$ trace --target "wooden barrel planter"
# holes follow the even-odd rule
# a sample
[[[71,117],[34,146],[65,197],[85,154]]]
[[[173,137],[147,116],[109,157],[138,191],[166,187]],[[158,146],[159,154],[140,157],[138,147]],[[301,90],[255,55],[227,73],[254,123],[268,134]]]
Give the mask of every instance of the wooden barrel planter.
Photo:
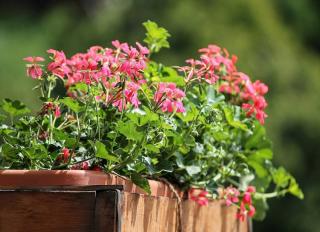
[[[91,231],[108,232],[173,232],[178,231],[179,222],[177,197],[166,183],[150,180],[151,194],[147,195],[139,188],[129,181],[114,175],[108,175],[101,172],[72,170],[64,171],[36,171],[6,170],[0,172],[0,232],[17,232],[21,231],[44,232],[68,231],[77,232],[87,232]],[[226,207],[222,201],[211,201],[208,206],[199,206],[196,202],[183,198],[181,227],[183,232],[248,232],[250,223],[237,220],[235,216],[237,209],[233,207]]]

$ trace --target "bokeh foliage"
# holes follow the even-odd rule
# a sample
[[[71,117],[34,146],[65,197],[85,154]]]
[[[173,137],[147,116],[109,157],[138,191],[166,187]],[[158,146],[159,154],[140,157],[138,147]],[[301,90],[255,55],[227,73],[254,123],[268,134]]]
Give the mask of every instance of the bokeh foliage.
[[[255,231],[277,231],[304,232],[320,230],[319,213],[320,197],[320,187],[319,183],[320,171],[317,166],[320,162],[320,150],[318,143],[320,136],[320,93],[320,30],[319,1],[305,0],[183,0],[95,0],[43,1],[39,0],[25,1],[0,1],[0,64],[0,99],[9,98],[21,100],[34,110],[39,104],[35,92],[30,91],[34,83],[25,76],[23,57],[30,55],[43,55],[48,48],[64,50],[69,54],[83,50],[92,45],[110,46],[110,41],[114,39],[131,42],[140,41],[145,37],[141,23],[149,19],[157,22],[169,30],[171,49],[162,51],[155,59],[169,65],[174,63],[182,64],[186,58],[195,56],[196,50],[210,43],[215,43],[226,48],[240,57],[240,69],[247,73],[254,79],[261,79],[270,86],[267,127],[274,143],[275,156],[278,164],[286,166],[297,178],[305,194],[305,201],[300,201],[290,197],[282,200],[272,200],[266,221],[255,224]]]

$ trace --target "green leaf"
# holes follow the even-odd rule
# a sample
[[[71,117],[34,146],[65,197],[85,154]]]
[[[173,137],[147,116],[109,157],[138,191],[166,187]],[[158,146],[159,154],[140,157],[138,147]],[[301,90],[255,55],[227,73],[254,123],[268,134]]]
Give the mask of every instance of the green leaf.
[[[117,157],[113,155],[109,154],[104,144],[98,141],[95,143],[96,151],[96,156],[97,158],[101,158],[109,161],[115,162],[119,162],[119,161],[118,157]]]
[[[144,28],[145,26],[146,32],[146,37],[144,40],[145,43],[147,43],[150,50],[150,52],[154,52],[157,53],[162,48],[169,48],[170,46],[168,41],[167,40],[170,36],[170,35],[167,30],[163,28],[158,26],[156,23],[149,20],[148,21],[143,23]]]
[[[245,144],[245,149],[249,150],[254,148],[258,149],[263,148],[269,148],[271,147],[271,143],[270,142],[266,137],[266,132],[264,127],[258,122],[256,124],[255,122],[253,133],[248,139]]]
[[[84,104],[73,99],[69,97],[65,97],[65,98],[59,100],[59,102],[63,103],[65,105],[74,112],[77,113],[79,113],[85,110]]]
[[[87,85],[84,83],[77,83],[74,85],[70,86],[69,91],[77,91],[81,93],[87,93],[88,91],[88,85]]]
[[[229,125],[235,128],[242,129],[240,130],[248,131],[247,125],[239,121],[235,120],[234,119],[234,115],[231,108],[227,107],[223,107],[223,110],[227,121]]]
[[[293,176],[289,173],[282,167],[279,167],[279,168],[272,171],[272,175],[274,183],[276,184],[278,188],[284,188],[288,187],[288,192],[297,197],[300,199],[304,199],[304,195],[298,184]]]
[[[3,110],[4,111],[13,117],[30,113],[30,111],[24,104],[17,100],[13,101],[9,99],[4,99],[1,105],[1,107]]]
[[[254,216],[254,219],[260,221],[264,220],[266,216],[266,212],[269,208],[268,204],[267,203],[266,199],[263,198],[263,199],[254,200],[254,205],[256,209],[256,212]]]
[[[223,101],[225,98],[226,97],[222,94],[217,94],[217,93],[213,86],[209,86],[207,91],[207,95],[206,97],[208,105],[210,105]]]
[[[268,172],[266,168],[260,163],[254,160],[248,160],[247,162],[249,166],[250,166],[254,169],[256,173],[259,178],[263,178],[267,176],[268,176]]]
[[[125,122],[120,121],[117,126],[117,130],[129,140],[139,141],[143,138],[143,134],[142,132],[138,132],[136,127],[133,123],[129,121]]]
[[[175,152],[174,155],[176,158],[176,163],[179,168],[181,168],[185,169],[184,160],[184,158],[181,153],[177,152]]]
[[[252,154],[248,156],[248,159],[251,160],[258,161],[256,162],[262,163],[266,160],[271,160],[273,157],[273,153],[271,149],[265,148],[266,149],[261,149],[256,151]]]
[[[184,87],[186,84],[183,77],[179,75],[177,71],[174,69],[170,67],[166,67],[166,66],[161,69],[161,73],[160,77],[154,77],[153,76],[152,81],[157,82],[166,82],[175,83],[177,86]]]
[[[72,148],[77,144],[77,139],[69,137],[70,138],[66,138],[65,145],[65,147]]]
[[[56,140],[61,141],[65,140],[64,141],[68,139],[68,137],[69,139],[68,134],[64,133],[62,130],[54,129],[53,133],[55,141]]]
[[[269,176],[262,178],[256,177],[251,183],[251,185],[255,186],[258,192],[265,192],[268,188],[270,185],[270,183],[272,179],[270,176]]]
[[[172,164],[172,162],[168,160],[162,159],[164,160],[162,160],[156,165],[156,169],[158,173],[165,172],[172,172],[174,170]]]
[[[6,116],[2,114],[0,114],[0,122],[3,122],[6,118]]]
[[[144,190],[146,193],[151,194],[151,191],[149,183],[147,179],[141,176],[141,175],[137,173],[133,173],[131,176],[131,178],[132,182]]]
[[[147,150],[157,154],[161,152],[160,151],[159,148],[152,144],[146,144],[145,147]]]
[[[40,160],[46,158],[48,153],[47,154],[47,150],[43,145],[37,144],[39,145],[35,145],[32,147],[23,149],[21,152],[27,157],[31,160]]]
[[[191,176],[195,175],[201,172],[201,168],[199,166],[191,165],[192,166],[187,166],[185,167],[188,174]]]
[[[189,103],[186,108],[186,113],[178,113],[177,116],[184,122],[190,122],[196,119],[199,114],[199,111],[193,103]]]
[[[299,199],[303,199],[304,197],[304,195],[302,191],[296,181],[294,177],[291,176],[290,181],[290,185],[288,190],[289,192],[290,193],[295,196],[299,198]]]
[[[279,167],[279,168],[274,170],[271,172],[272,174],[273,181],[277,186],[278,187],[284,188],[288,186],[291,177],[290,175],[283,167]]]
[[[5,158],[10,159],[15,159],[18,152],[18,150],[14,147],[10,146],[12,145],[7,144],[3,144],[1,148],[1,152]]]
[[[136,112],[132,113],[128,113],[127,116],[129,119],[137,125],[140,126],[146,125],[149,122],[153,122],[158,120],[159,118],[159,116],[155,113],[151,111],[145,107],[144,108],[145,111],[142,111],[142,113]]]

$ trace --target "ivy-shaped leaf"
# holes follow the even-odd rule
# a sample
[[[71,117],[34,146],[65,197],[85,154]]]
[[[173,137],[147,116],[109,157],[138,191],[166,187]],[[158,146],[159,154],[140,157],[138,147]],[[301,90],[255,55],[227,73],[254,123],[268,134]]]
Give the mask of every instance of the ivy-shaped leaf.
[[[13,101],[9,99],[4,99],[1,105],[2,110],[4,111],[13,117],[28,114],[26,113],[30,113],[30,111],[24,104],[17,100]]]
[[[128,121],[126,122],[120,121],[117,126],[117,130],[129,140],[140,141],[143,137],[143,133],[137,131],[137,127],[132,123],[134,122]]]
[[[267,139],[266,135],[266,131],[264,127],[259,124],[261,123],[257,122],[254,124],[254,128],[253,133],[248,139],[245,144],[245,149],[249,150],[254,148],[258,149],[263,148],[270,148],[271,146],[271,142]]]
[[[223,109],[226,119],[229,125],[235,128],[242,129],[240,130],[248,131],[248,129],[247,125],[237,120],[234,120],[234,115],[231,108],[227,107],[224,106]]]
[[[195,175],[201,172],[201,168],[200,167],[195,165],[190,165],[192,166],[187,166],[185,167],[188,174],[191,176]]]
[[[299,199],[303,199],[304,197],[304,195],[302,191],[299,186],[294,177],[291,176],[290,180],[289,193],[290,193],[295,196],[299,198]]]
[[[59,102],[63,103],[65,105],[74,112],[77,113],[79,113],[85,110],[84,104],[69,97],[65,97],[65,98],[59,100]]]
[[[169,48],[170,46],[168,40],[167,40],[170,36],[170,35],[166,29],[162,27],[159,27],[156,23],[149,20],[148,21],[143,23],[144,28],[145,26],[146,32],[146,37],[144,40],[145,43],[147,43],[149,48],[151,52],[155,52],[155,53],[159,52],[161,48]]]
[[[119,158],[113,155],[109,154],[104,144],[98,141],[95,143],[96,151],[96,156],[97,158],[101,158],[112,162],[119,162]]]
[[[151,191],[149,183],[147,179],[143,177],[139,174],[137,173],[133,173],[132,175],[131,173],[131,178],[132,182],[144,190],[146,193],[151,194]]]

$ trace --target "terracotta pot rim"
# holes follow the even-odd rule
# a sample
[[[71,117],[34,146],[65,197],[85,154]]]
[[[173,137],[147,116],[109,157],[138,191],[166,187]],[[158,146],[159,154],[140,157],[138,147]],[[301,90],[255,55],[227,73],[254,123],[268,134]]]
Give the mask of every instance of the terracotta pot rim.
[[[145,195],[149,195],[129,180],[113,174],[107,174],[103,172],[90,170],[0,170],[0,187],[5,188],[3,187],[19,188],[23,187],[30,188],[36,187],[73,186],[84,186],[107,185],[121,185],[125,192],[135,193]],[[151,190],[151,196],[159,197],[160,196],[174,198],[177,196],[166,183],[148,179]],[[176,191],[179,195],[179,197],[183,197],[185,194],[177,188]]]

